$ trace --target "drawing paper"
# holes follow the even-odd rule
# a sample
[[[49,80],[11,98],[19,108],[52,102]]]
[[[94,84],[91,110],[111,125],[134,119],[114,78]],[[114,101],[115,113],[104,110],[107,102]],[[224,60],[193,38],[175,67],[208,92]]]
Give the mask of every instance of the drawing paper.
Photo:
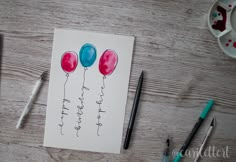
[[[48,95],[44,141],[44,146],[49,147],[109,153],[120,153],[122,139],[125,110],[126,105],[133,49],[134,41],[134,37],[79,31],[73,30],[55,29],[54,35]]]

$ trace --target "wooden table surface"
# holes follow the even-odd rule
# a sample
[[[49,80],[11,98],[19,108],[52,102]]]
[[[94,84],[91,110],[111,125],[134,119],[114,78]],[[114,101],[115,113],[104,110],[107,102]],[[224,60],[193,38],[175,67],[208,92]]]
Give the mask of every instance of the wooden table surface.
[[[224,158],[221,151],[218,158],[203,157],[202,162],[236,162],[236,59],[229,58],[221,51],[214,36],[208,30],[207,21],[208,11],[215,0],[100,0],[96,1],[90,0],[0,0],[0,42],[1,82],[0,135],[0,162],[31,161],[41,162],[60,161],[72,162],[83,161],[135,161],[160,161],[161,159],[167,135],[171,137],[173,151],[177,151],[181,146],[195,123],[202,109],[210,98],[215,100],[216,104],[191,145],[190,150],[194,151],[199,147],[213,116],[218,120],[216,128],[207,144],[207,148],[215,146],[215,154],[219,150],[228,150],[229,158]],[[50,65],[54,28],[75,29],[105,33],[136,36],[132,65],[124,127],[123,140],[126,131],[138,78],[141,70],[145,70],[145,78],[140,107],[137,116],[130,147],[127,151],[121,149],[121,154],[107,154],[42,147],[43,142],[48,84],[48,79],[44,84],[30,114],[23,130],[15,130],[16,123],[27,101],[36,80],[43,71],[49,69]],[[178,95],[183,91],[192,77],[194,80],[182,98],[178,100]],[[193,157],[187,156],[182,162],[193,161]]]

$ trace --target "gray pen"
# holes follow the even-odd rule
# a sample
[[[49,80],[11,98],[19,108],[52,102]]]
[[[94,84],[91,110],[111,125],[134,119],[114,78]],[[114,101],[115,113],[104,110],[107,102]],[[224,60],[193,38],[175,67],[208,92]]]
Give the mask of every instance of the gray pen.
[[[212,120],[212,121],[208,130],[206,136],[205,136],[200,148],[195,159],[194,158],[194,162],[197,162],[205,145],[209,137],[210,136],[213,129],[216,123],[215,116]]]
[[[48,72],[46,71],[42,73],[40,77],[36,82],[36,83],[34,87],[27,103],[17,123],[16,128],[17,129],[21,128],[23,125],[23,121],[29,112],[31,108],[33,102],[43,82],[45,75]]]

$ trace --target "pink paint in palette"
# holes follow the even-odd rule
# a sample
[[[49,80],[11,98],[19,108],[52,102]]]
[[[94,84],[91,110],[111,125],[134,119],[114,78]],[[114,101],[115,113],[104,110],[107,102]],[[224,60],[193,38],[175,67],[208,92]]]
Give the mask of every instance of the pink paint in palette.
[[[227,47],[231,47],[236,48],[236,41],[232,43],[232,40],[230,38],[227,43],[224,45]]]
[[[217,6],[217,11],[220,13],[216,14],[218,13],[215,14],[217,18],[218,17],[222,16],[222,20],[216,20],[213,18],[212,18],[214,21],[213,25],[212,23],[212,27],[214,30],[218,30],[222,32],[226,29],[226,22],[227,18],[226,15],[226,11],[223,7],[219,6]]]
[[[209,13],[208,23],[210,30],[214,36],[218,39],[218,42],[220,47],[224,52],[226,54],[231,57],[236,58],[236,0],[218,0],[212,7]]]

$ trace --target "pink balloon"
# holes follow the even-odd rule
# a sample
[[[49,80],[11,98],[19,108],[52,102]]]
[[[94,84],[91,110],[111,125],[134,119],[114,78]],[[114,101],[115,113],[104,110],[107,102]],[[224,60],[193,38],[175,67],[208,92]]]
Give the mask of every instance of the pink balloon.
[[[115,69],[118,62],[118,56],[115,51],[109,49],[105,51],[104,52],[100,58],[99,65],[99,69],[100,73],[104,75],[105,76],[110,75]]]
[[[78,58],[77,53],[70,51],[68,51],[64,53],[61,59],[61,66],[64,71],[64,72],[69,73],[73,72],[76,68],[78,63]]]

